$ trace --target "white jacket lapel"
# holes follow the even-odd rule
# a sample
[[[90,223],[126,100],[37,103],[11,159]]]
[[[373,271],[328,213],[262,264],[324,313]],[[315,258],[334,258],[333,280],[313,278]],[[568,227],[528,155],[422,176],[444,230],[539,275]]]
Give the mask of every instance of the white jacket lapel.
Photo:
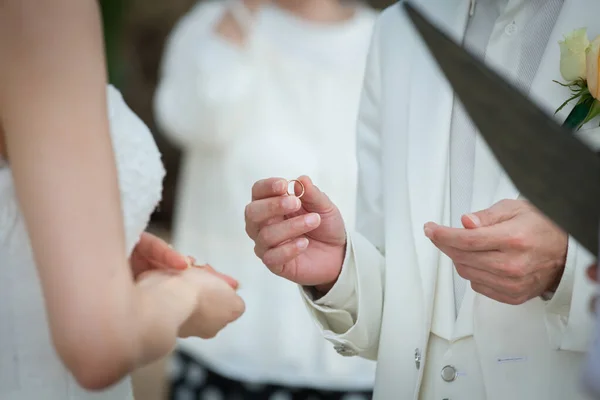
[[[570,95],[569,90],[552,81],[562,81],[560,70],[560,50],[558,42],[562,40],[563,36],[578,28],[587,27],[591,39],[600,34],[600,20],[598,16],[600,12],[600,1],[594,0],[565,0],[563,7],[553,30],[530,91],[530,97],[551,116],[555,111]],[[513,198],[518,196],[518,192],[507,175],[502,172],[500,176],[499,183],[495,193],[493,201],[498,201],[504,198]],[[562,123],[575,104],[565,108],[555,116],[557,122]]]

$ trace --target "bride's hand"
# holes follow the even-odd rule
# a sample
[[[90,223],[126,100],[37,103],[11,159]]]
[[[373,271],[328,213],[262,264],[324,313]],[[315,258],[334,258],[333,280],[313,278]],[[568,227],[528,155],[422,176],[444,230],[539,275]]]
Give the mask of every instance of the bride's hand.
[[[202,268],[227,282],[232,288],[237,289],[238,283],[235,279],[224,274],[217,272],[209,265],[197,266],[194,257],[184,256],[169,246],[165,241],[150,233],[144,232],[133,251],[130,260],[131,268],[135,280],[143,273],[155,269],[181,271],[185,270],[191,266]]]
[[[190,337],[200,337],[206,339],[214,337],[223,328],[240,317],[245,310],[245,305],[241,297],[237,295],[234,287],[237,287],[237,281],[233,287],[228,276],[218,273],[208,266],[187,269],[182,275],[186,275],[186,280],[196,285],[196,305],[194,310],[179,330],[179,337],[183,338]]]
[[[138,279],[139,275],[147,271],[157,269],[170,270],[185,270],[188,266],[188,258],[182,255],[170,247],[165,241],[150,233],[144,232],[141,236],[130,257],[130,263],[134,279]]]
[[[136,281],[146,285],[164,284],[174,278],[181,290],[178,290],[178,296],[183,296],[189,298],[182,303],[173,298],[174,304],[195,304],[189,315],[179,330],[179,337],[188,337],[193,336],[207,339],[213,337],[228,324],[240,317],[245,309],[244,301],[235,293],[239,283],[234,279],[216,271],[209,265],[197,266],[193,258],[182,255],[173,249],[163,240],[149,233],[143,233],[132,254],[130,261],[133,274]]]

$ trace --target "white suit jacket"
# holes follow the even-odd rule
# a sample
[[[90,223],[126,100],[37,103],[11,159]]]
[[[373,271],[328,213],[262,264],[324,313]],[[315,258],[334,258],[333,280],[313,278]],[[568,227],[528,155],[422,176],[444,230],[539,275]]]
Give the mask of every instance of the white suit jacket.
[[[338,282],[327,296],[314,303],[303,290],[308,307],[326,337],[342,355],[357,355],[378,360],[375,399],[416,399],[423,375],[430,332],[449,340],[473,335],[488,400],[580,399],[579,372],[583,353],[586,349],[592,323],[587,307],[594,287],[585,277],[585,270],[594,258],[573,240],[569,240],[567,266],[559,289],[549,302],[538,298],[519,306],[505,305],[475,293],[468,287],[459,316],[455,321],[452,297],[452,262],[423,235],[423,225],[429,221],[448,224],[448,145],[453,99],[452,90],[416,34],[398,3],[384,11],[376,26],[368,61],[358,126],[359,185],[357,232],[349,233],[347,257]],[[558,41],[574,29],[587,26],[590,36],[600,34],[600,0],[565,0],[531,89],[531,95],[550,115],[570,94],[552,80],[561,80],[559,68],[560,52]],[[484,209],[500,200],[517,198],[519,194],[492,155],[482,138],[477,136],[474,180],[473,211]],[[458,41],[464,36],[468,15],[469,0],[419,0],[420,6],[435,20],[441,22]],[[600,136],[600,130],[581,133]],[[570,110],[566,110],[557,117],[563,120]]]

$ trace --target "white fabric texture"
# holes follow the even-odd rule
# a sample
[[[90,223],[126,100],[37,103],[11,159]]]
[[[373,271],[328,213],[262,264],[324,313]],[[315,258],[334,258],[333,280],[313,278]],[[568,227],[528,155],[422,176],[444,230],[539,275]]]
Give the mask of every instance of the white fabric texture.
[[[249,40],[242,49],[213,34],[213,27],[220,19],[228,2],[210,1],[201,3],[181,20],[168,40],[155,101],[156,117],[162,129],[184,152],[178,192],[173,244],[178,249],[240,280],[240,292],[247,305],[245,314],[211,341],[191,340],[180,341],[182,348],[197,356],[218,372],[234,379],[272,382],[285,385],[301,385],[338,389],[363,389],[373,387],[374,364],[364,360],[350,360],[340,357],[321,336],[308,315],[294,285],[270,273],[254,254],[254,245],[244,231],[244,210],[250,199],[250,190],[255,181],[273,176],[291,179],[308,174],[340,207],[350,229],[354,224],[356,182],[355,127],[367,50],[376,13],[359,5],[353,18],[343,22],[328,24],[304,21],[272,5],[266,5],[248,22]]]
[[[521,42],[512,44],[516,49],[517,59],[521,60],[516,70],[512,60],[508,60],[509,64],[503,63],[496,64],[501,68],[506,67],[502,72],[515,82],[521,90],[528,92],[542,55],[540,51],[529,56],[530,49],[543,48],[538,43],[547,43],[551,30],[550,22],[555,20],[563,0],[548,1],[544,0],[534,0],[525,5],[512,3],[511,8],[507,10],[508,0],[476,0],[474,13],[467,27],[464,39],[464,46],[478,57],[485,58],[488,52],[488,43],[491,35],[496,33],[489,45],[490,57],[494,57],[496,46],[504,46],[502,39],[518,36]],[[471,201],[474,173],[476,128],[464,110],[459,100],[455,99],[450,136],[450,170],[451,222],[453,227],[462,227],[461,215],[478,210],[471,210]],[[501,24],[515,12],[530,12],[536,10],[548,10],[538,14],[531,24],[519,28],[512,20],[500,31],[494,29],[495,22],[502,16]],[[457,316],[468,282],[454,270],[453,276],[454,280],[455,311]],[[526,30],[518,35],[519,29]],[[537,33],[531,36],[527,31]]]
[[[471,202],[474,174],[476,128],[468,116],[457,98],[455,98],[450,135],[450,188],[451,210],[451,223],[453,227],[462,228],[461,216],[475,210],[471,210]],[[463,43],[473,54],[481,58],[485,58],[486,50],[495,22],[506,6],[509,0],[478,0],[474,3],[473,14],[467,26]],[[457,317],[468,282],[457,273],[455,268],[453,274],[455,311]]]
[[[9,166],[5,165],[0,171],[0,293],[2,297],[0,304],[0,400],[29,400],[33,399],[56,400],[133,400],[129,378],[103,392],[88,392],[80,387],[64,367],[54,351],[49,334],[43,299],[30,245],[23,219],[16,199]],[[108,87],[108,102],[110,117],[110,127],[117,164],[128,252],[132,250],[140,235],[146,228],[150,215],[160,200],[164,171],[158,150],[150,132],[140,119],[129,109],[116,89]]]

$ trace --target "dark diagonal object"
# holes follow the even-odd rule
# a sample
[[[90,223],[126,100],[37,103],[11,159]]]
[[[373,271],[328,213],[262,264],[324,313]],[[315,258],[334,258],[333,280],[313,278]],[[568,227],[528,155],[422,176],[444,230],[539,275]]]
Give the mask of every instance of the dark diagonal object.
[[[404,9],[463,104],[465,109],[496,157],[520,192],[540,210],[593,254],[598,254],[600,211],[600,157],[570,132],[562,127],[519,91],[490,69],[481,61],[453,41],[443,32],[430,23],[417,9],[405,1]]]

